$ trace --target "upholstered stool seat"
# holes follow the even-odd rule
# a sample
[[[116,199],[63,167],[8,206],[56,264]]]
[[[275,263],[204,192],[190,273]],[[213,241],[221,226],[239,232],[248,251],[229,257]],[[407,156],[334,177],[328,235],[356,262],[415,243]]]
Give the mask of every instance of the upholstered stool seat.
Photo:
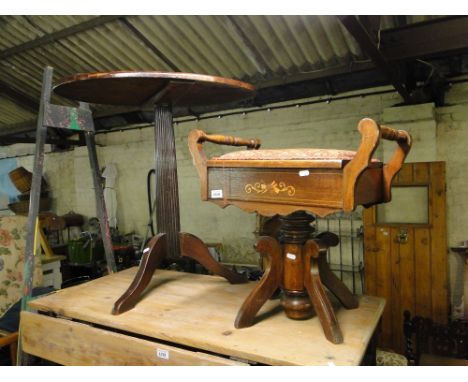
[[[235,328],[242,328],[252,325],[256,314],[269,297],[280,287],[283,293],[281,303],[288,317],[295,319],[306,319],[316,313],[326,336],[332,343],[341,343],[343,339],[341,330],[323,285],[327,287],[347,309],[357,308],[358,303],[352,294],[330,269],[326,260],[327,247],[338,245],[340,238],[329,232],[315,234],[311,224],[314,219],[313,215],[325,216],[338,211],[352,212],[358,205],[368,206],[391,201],[391,181],[400,169],[411,146],[411,137],[407,132],[380,126],[372,119],[362,119],[358,126],[361,137],[361,144],[356,152],[332,149],[260,149],[260,140],[207,134],[200,130],[193,130],[189,136],[189,148],[200,178],[202,200],[212,201],[222,207],[234,205],[248,212],[256,212],[265,216],[280,215],[281,228],[278,235],[261,237],[256,246],[257,252],[268,257],[264,275],[240,308],[235,321]],[[205,141],[233,146],[247,146],[250,150],[232,152],[207,159],[202,147]],[[396,149],[390,161],[386,164],[372,158],[381,138],[396,141]]]
[[[356,153],[355,151],[344,150],[326,149],[296,148],[292,149],[271,149],[245,150],[232,152],[216,157],[212,158],[212,160],[260,160],[265,161],[269,160],[274,161],[284,160],[291,161],[322,161],[326,162],[343,161],[350,161],[355,157]],[[380,163],[379,159],[373,158],[372,163]]]

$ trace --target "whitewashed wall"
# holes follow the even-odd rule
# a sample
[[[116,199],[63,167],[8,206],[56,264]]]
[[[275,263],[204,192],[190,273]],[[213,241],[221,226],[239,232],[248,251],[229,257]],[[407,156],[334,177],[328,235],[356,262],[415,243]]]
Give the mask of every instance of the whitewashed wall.
[[[200,201],[198,178],[189,154],[186,138],[190,130],[196,128],[215,133],[261,138],[263,148],[310,147],[329,147],[345,149],[357,149],[360,137],[355,127],[361,118],[370,117],[393,127],[407,129],[413,134],[414,146],[408,161],[428,161],[439,160],[447,162],[448,241],[450,246],[468,238],[468,214],[464,213],[468,208],[468,182],[464,171],[468,166],[468,157],[466,150],[468,139],[468,84],[455,84],[447,94],[447,102],[450,106],[435,108],[433,104],[399,107],[392,106],[402,101],[396,93],[389,93],[289,108],[230,116],[194,122],[180,123],[176,126],[176,136],[182,229],[210,242],[221,241],[225,248],[225,262],[256,263],[259,259],[252,247],[254,239],[255,217],[234,207],[223,209],[209,203]],[[139,130],[101,134],[97,136],[99,158],[101,166],[111,162],[116,163],[119,171],[117,190],[119,229],[124,233],[133,232],[144,235],[148,218],[146,188],[146,175],[154,163],[153,132],[150,127]],[[62,214],[72,210],[88,216],[94,216],[94,198],[86,148],[78,148],[69,152],[47,154],[45,164],[46,174],[53,191],[54,205],[57,213]],[[454,306],[459,304],[461,293],[460,286],[461,262],[457,255],[450,253],[450,276]],[[392,143],[385,142],[375,155],[385,158],[393,151]],[[22,156],[17,161],[32,170],[32,156]],[[230,150],[206,144],[207,151],[212,153]]]

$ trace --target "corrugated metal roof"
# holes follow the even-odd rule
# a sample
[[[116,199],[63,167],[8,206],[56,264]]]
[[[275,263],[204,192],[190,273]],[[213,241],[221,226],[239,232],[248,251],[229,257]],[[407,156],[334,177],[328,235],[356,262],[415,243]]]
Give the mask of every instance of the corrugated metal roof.
[[[9,98],[0,96],[0,125],[6,125],[15,124],[19,122],[31,120],[33,118],[35,118],[35,114],[26,110],[18,105],[13,101]]]
[[[360,48],[335,16],[299,16],[131,16],[125,17],[134,30],[118,19],[28,50],[0,59],[0,80],[15,87],[32,99],[39,100],[43,68],[47,65],[54,66],[54,79],[80,72],[119,70],[153,70],[172,71],[172,66],[181,71],[210,74],[239,79],[257,84],[267,80],[331,67],[348,65],[367,60]],[[97,16],[0,16],[0,53],[6,50],[93,19]],[[0,118],[0,124],[23,122],[32,115],[17,105]],[[393,16],[383,16],[381,26],[387,28],[397,25],[399,21]],[[431,16],[406,16],[406,22],[410,23],[429,19]],[[3,100],[0,104],[3,110],[13,105]],[[137,35],[144,36],[145,42]]]

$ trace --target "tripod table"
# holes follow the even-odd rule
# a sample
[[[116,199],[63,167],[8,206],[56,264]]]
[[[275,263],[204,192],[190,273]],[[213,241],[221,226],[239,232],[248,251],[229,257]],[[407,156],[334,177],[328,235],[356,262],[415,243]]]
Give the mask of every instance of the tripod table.
[[[139,269],[127,291],[114,303],[113,314],[119,314],[134,308],[139,297],[150,281],[155,270],[164,258],[171,258],[179,260],[183,256],[191,258],[197,261],[210,271],[225,278],[231,283],[240,283],[248,281],[245,277],[224,267],[212,258],[205,244],[193,235],[180,232],[180,224],[177,173],[176,155],[172,114],[173,107],[194,107],[228,103],[242,100],[254,96],[255,89],[252,85],[236,80],[200,74],[160,72],[153,71],[135,72],[118,71],[114,72],[79,74],[61,80],[54,88],[55,93],[70,99],[83,102],[112,105],[138,106],[144,108],[151,107],[154,111],[156,175],[156,204],[157,234],[150,241],[144,252]],[[245,145],[247,142],[238,142],[234,145]],[[248,142],[255,146],[255,142]]]

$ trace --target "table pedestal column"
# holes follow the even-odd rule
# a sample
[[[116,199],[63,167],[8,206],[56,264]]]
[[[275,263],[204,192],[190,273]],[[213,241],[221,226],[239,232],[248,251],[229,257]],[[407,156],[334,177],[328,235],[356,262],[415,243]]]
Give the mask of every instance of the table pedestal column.
[[[180,223],[179,206],[177,168],[174,130],[172,123],[172,113],[170,105],[158,105],[155,109],[155,119],[154,123],[155,127],[155,176],[156,180],[155,195],[157,232],[167,234],[166,242],[167,256],[170,259],[180,259],[180,246],[179,241]]]

